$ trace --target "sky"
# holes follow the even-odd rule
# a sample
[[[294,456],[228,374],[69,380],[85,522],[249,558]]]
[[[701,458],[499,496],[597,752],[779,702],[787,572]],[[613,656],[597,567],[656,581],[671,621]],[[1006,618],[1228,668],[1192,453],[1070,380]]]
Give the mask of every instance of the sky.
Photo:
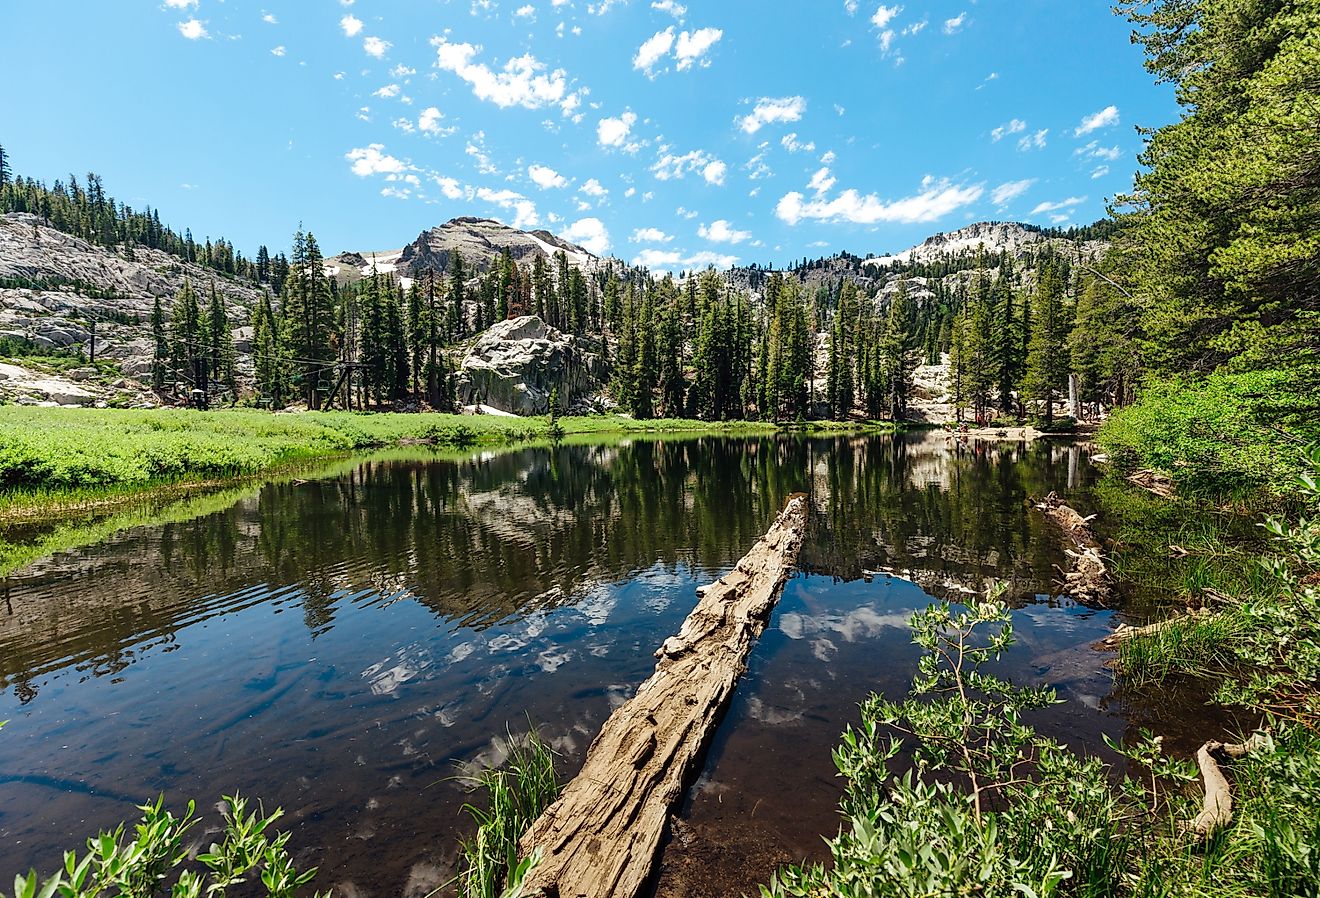
[[[285,250],[299,225],[315,233],[324,252],[393,250],[456,215],[491,217],[523,229],[544,228],[593,250],[657,269],[786,263],[845,250],[864,256],[899,251],[931,235],[983,220],[1014,220],[1046,225],[1085,224],[1104,216],[1107,201],[1130,188],[1141,144],[1137,128],[1163,126],[1178,116],[1172,93],[1146,73],[1127,24],[1110,12],[1110,0],[685,0],[7,0],[0,50],[9,83],[0,94],[0,139],[16,172],[48,181],[95,170],[118,200],[158,208],[166,222],[197,237],[223,235],[250,257],[259,243]]]

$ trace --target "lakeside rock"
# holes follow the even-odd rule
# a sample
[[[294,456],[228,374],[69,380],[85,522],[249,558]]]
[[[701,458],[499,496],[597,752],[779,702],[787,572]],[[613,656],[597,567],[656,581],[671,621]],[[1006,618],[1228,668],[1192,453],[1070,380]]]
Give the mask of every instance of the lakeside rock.
[[[462,405],[485,405],[520,415],[538,415],[548,413],[551,391],[558,386],[560,409],[579,403],[599,390],[605,376],[605,369],[598,342],[562,332],[549,326],[537,316],[523,316],[495,324],[472,344],[463,358],[457,377],[457,394]]]

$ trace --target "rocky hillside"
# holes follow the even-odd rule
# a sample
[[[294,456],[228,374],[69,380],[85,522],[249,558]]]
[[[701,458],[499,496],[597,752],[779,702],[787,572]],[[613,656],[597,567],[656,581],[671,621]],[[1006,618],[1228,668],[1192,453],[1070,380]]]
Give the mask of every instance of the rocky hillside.
[[[896,264],[927,264],[952,260],[975,254],[981,246],[988,253],[1008,252],[1012,257],[1019,258],[1029,251],[1036,251],[1048,244],[1061,251],[1066,248],[1071,252],[1075,251],[1075,244],[1068,240],[1017,222],[979,222],[951,232],[935,234],[916,246],[897,253],[869,257],[861,263],[863,268],[882,269]],[[1106,241],[1088,240],[1081,243],[1082,255],[1093,258],[1107,246]]]
[[[231,321],[236,322],[235,339],[240,348],[246,347],[251,305],[261,293],[253,283],[235,280],[168,254],[140,246],[129,257],[43,225],[37,216],[19,213],[0,215],[0,338],[11,338],[42,349],[91,351],[94,330],[96,360],[110,363],[100,368],[83,368],[76,379],[13,361],[0,375],[0,400],[85,404],[116,399],[130,403],[144,399],[147,390],[138,379],[149,375],[152,353],[149,318],[156,297],[168,305],[187,278],[204,295],[212,283],[226,301]]]
[[[454,253],[459,252],[470,272],[484,273],[498,256],[507,249],[516,263],[529,263],[535,255],[543,255],[548,261],[556,252],[565,252],[571,265],[592,271],[604,261],[585,250],[544,230],[520,231],[490,219],[459,217],[423,232],[401,249],[381,251],[348,251],[327,259],[326,272],[344,282],[351,282],[369,275],[373,266],[381,273],[391,273],[400,278],[406,289],[412,281],[428,272],[442,275],[448,271]]]
[[[0,342],[7,338],[37,350],[79,350],[87,356],[94,341],[97,365],[86,364],[73,357],[47,360],[0,357],[0,401],[66,404],[137,404],[154,401],[147,387],[153,348],[148,316],[157,297],[169,303],[187,278],[204,294],[213,285],[226,301],[234,331],[240,375],[250,372],[251,309],[262,293],[260,286],[146,247],[127,252],[98,246],[43,225],[37,216],[15,213],[0,216]],[[981,223],[934,236],[902,253],[864,257],[845,253],[800,264],[785,271],[828,304],[845,278],[854,281],[881,306],[902,285],[919,304],[968,286],[977,275],[969,261],[982,245],[995,259],[1003,251],[1021,262],[1049,244],[1070,258],[1098,256],[1107,244],[1099,239],[1073,240],[1020,223]],[[600,401],[600,386],[608,380],[602,348],[568,338],[534,318],[515,325],[507,321],[464,350],[458,381],[462,402],[528,414],[544,407],[551,388],[558,385],[566,403],[589,405]],[[399,277],[405,287],[427,272],[447,274],[454,253],[462,253],[469,274],[480,275],[506,250],[520,265],[564,251],[573,266],[593,272],[609,262],[546,231],[523,232],[489,219],[461,217],[425,231],[400,249],[386,252],[345,252],[326,260],[326,273],[347,284],[377,271]],[[729,283],[758,297],[773,269],[747,265],[724,273]],[[1029,286],[1035,273],[1021,265],[1014,276]],[[936,402],[939,390],[933,373],[926,398]],[[818,354],[825,352],[824,335],[818,336]]]

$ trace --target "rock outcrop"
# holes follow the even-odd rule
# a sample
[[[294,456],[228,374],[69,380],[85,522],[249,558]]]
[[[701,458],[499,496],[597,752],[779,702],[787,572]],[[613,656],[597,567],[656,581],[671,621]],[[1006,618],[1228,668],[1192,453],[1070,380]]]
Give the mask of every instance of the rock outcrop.
[[[44,225],[38,216],[20,213],[0,214],[0,283],[25,284],[32,286],[0,286],[0,337],[12,337],[49,349],[81,348],[88,353],[94,326],[96,359],[117,361],[124,375],[144,376],[151,370],[152,344],[148,322],[156,297],[167,307],[187,278],[203,297],[212,283],[225,301],[231,322],[245,323],[260,291],[256,285],[240,281],[157,250],[136,246],[131,258]],[[104,397],[64,395],[89,402]],[[10,378],[10,388],[20,379]]]
[[[606,372],[598,343],[551,328],[537,316],[524,316],[497,323],[473,343],[462,360],[457,379],[457,390],[460,403],[466,405],[486,405],[521,415],[547,414],[552,390],[558,386],[560,407],[566,409],[579,404],[599,389]]]
[[[491,219],[471,217],[459,217],[425,231],[401,249],[376,252],[345,252],[325,260],[327,273],[346,283],[369,275],[373,265],[379,273],[391,273],[403,279],[405,287],[428,272],[442,276],[448,273],[454,252],[460,253],[470,274],[484,273],[506,249],[517,264],[529,263],[538,254],[549,260],[557,252],[564,251],[571,265],[592,271],[603,261],[586,250],[544,230],[524,232]]]

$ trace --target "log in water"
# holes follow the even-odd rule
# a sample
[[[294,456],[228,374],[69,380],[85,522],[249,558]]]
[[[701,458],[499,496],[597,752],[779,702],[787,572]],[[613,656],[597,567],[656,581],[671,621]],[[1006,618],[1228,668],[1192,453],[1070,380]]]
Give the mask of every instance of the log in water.
[[[807,507],[805,495],[792,497],[769,530],[728,575],[698,590],[700,599],[678,633],[660,646],[655,673],[639,688],[637,694],[610,716],[589,750],[581,772],[525,834],[520,845],[524,856],[539,848],[543,858],[526,882],[525,895],[565,898],[634,898],[649,875],[673,806],[681,799],[685,782],[707,744],[745,666],[746,657],[766,625],[772,609],[795,563],[805,530]]]

